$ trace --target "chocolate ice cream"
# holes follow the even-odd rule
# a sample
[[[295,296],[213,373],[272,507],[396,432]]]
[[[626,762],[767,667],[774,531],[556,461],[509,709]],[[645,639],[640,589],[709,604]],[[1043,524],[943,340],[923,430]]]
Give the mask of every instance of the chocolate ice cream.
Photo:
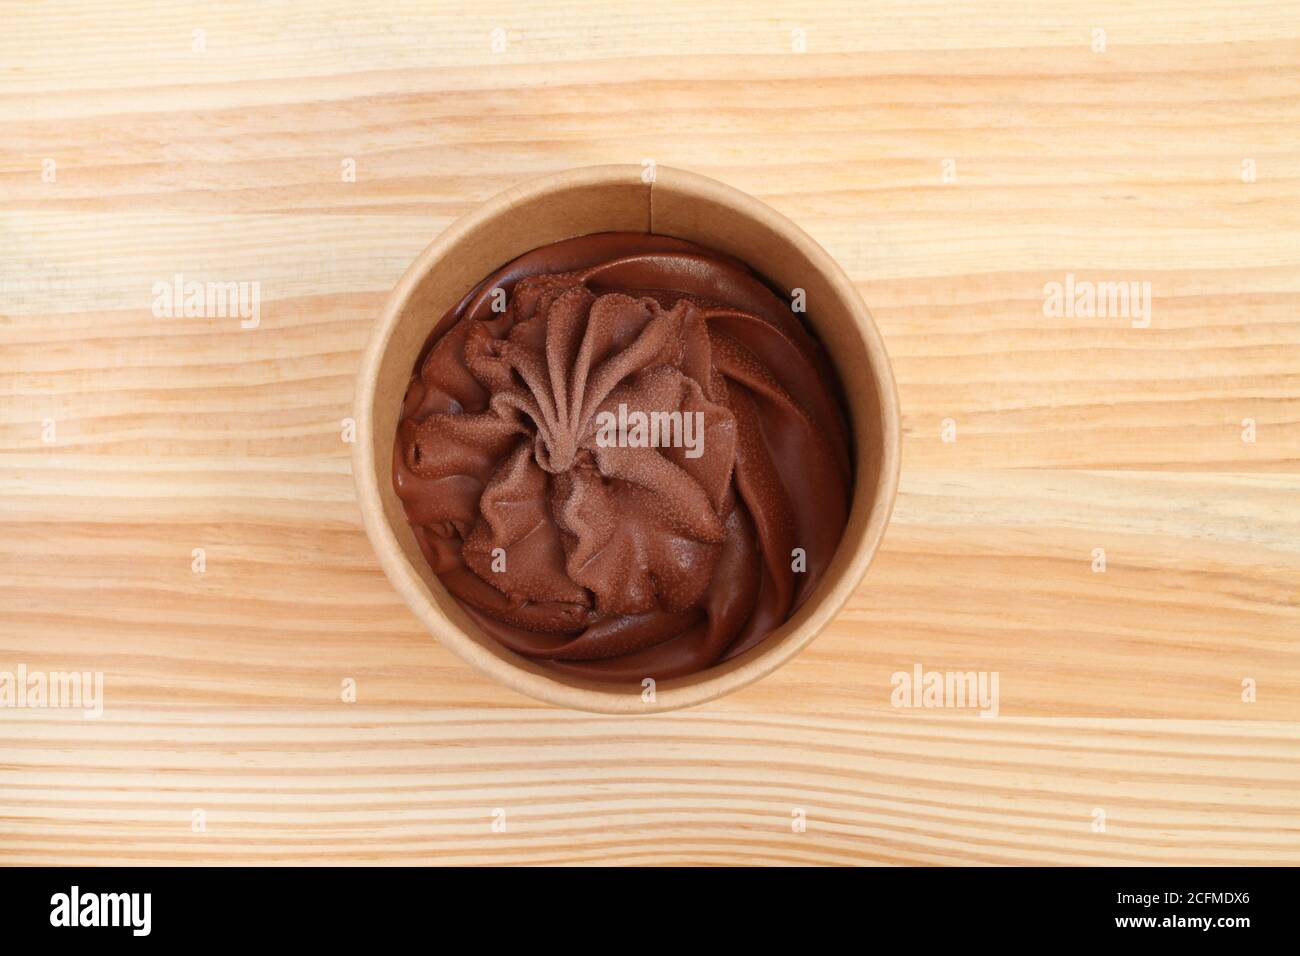
[[[672,237],[605,232],[529,251],[487,278],[438,323],[414,371],[403,405],[394,454],[393,481],[423,553],[442,582],[486,632],[512,650],[549,666],[600,680],[636,682],[694,673],[751,649],[782,624],[816,587],[843,534],[852,487],[849,441],[834,370],[788,304],[741,263],[723,254]]]

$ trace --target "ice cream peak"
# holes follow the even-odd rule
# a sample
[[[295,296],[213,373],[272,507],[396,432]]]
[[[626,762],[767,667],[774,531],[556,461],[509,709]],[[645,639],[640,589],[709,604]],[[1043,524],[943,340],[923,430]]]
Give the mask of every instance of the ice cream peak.
[[[607,233],[568,240],[528,252],[487,278],[438,323],[413,373],[400,418],[393,465],[394,484],[425,557],[444,585],[490,635],[520,654],[587,677],[615,681],[669,678],[707,668],[761,643],[811,593],[832,557],[846,522],[851,485],[850,457],[837,380],[825,356],[790,308],[739,261],[691,243],[653,234]]]

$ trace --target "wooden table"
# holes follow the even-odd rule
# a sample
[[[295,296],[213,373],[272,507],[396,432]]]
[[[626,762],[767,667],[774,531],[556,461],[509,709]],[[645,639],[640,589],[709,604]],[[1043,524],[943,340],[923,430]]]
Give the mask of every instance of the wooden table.
[[[77,710],[0,708],[0,860],[5,862],[1300,863],[1300,5],[1008,3],[970,10],[947,2],[736,5],[608,3],[431,5],[426,3],[40,4],[4,0],[0,69],[0,671],[102,671],[105,713],[89,721]],[[812,648],[767,680],[706,708],[652,719],[610,719],[538,706],[474,674],[423,632],[381,573],[359,523],[343,433],[360,352],[387,292],[418,251],[453,219],[513,182],[572,166],[646,159],[699,171],[757,195],[802,225],[845,265],[872,309],[895,362],[905,430],[901,495],[881,553],[851,604]],[[913,668],[1000,674],[1000,714],[891,707],[891,675]],[[154,315],[154,285],[176,277],[260,284],[260,323]],[[1151,314],[1048,315],[1046,287],[1074,283],[1150,282]]]

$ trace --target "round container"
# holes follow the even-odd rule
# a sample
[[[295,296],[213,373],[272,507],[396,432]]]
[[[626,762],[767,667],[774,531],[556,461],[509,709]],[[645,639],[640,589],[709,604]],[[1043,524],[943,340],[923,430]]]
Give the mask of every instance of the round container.
[[[885,348],[867,309],[850,280],[829,255],[796,225],[755,198],[711,179],[677,169],[616,165],[573,169],[516,186],[492,198],[450,226],[422,252],[393,289],[364,354],[356,388],[353,469],[364,526],[387,575],[419,619],[437,639],[471,665],[517,691],[549,703],[582,710],[613,713],[651,713],[695,705],[734,691],[770,673],[808,644],[838,612],[862,578],[883,537],[896,494],[899,465],[900,420],[894,382]],[[537,247],[582,235],[612,231],[644,231],[682,238],[736,256],[781,290],[805,289],[807,310],[803,317],[826,350],[842,381],[853,441],[855,480],[848,522],[836,552],[818,587],[788,621],[750,651],[703,671],[658,683],[653,689],[604,683],[565,675],[511,652],[481,631],[439,581],[423,557],[392,484],[392,455],[400,408],[417,357],[437,321],[475,285],[506,262]]]

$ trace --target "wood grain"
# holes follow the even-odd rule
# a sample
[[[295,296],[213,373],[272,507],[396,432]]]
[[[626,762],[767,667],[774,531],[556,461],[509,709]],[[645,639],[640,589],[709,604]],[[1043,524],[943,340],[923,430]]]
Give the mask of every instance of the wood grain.
[[[2,789],[8,816],[0,860],[34,864],[66,853],[86,862],[229,862],[569,863],[602,860],[626,863],[945,863],[1120,864],[1287,862],[1300,853],[1300,834],[1294,826],[1297,744],[1291,725],[1251,722],[1042,719],[951,720],[883,718],[850,721],[744,714],[595,719],[554,710],[414,708],[189,710],[106,713],[102,720],[50,719],[34,722],[35,733],[0,745],[1,761],[25,773]],[[791,826],[801,811],[806,829]]]
[[[937,3],[558,5],[301,4],[25,4],[0,2],[0,667],[105,672],[106,714],[0,709],[0,862],[459,862],[1300,863],[1300,7],[1293,3],[991,4],[968,10]],[[387,292],[420,249],[454,218],[512,182],[575,165],[646,159],[706,173],[757,195],[803,226],[846,267],[872,309],[892,356],[905,418],[902,493],[881,553],[851,604],[809,650],[767,680],[699,711],[644,720],[598,718],[537,707],[469,671],[420,630],[382,575],[359,526],[342,432],[360,351]],[[999,671],[1001,717],[891,707],[891,674],[919,662],[929,669]],[[152,287],[175,276],[261,283],[262,321],[153,317]],[[1151,282],[1152,319],[1045,317],[1044,285],[1072,273],[1082,280]],[[808,832],[791,833],[791,809],[806,809]],[[357,680],[358,703],[339,701],[345,678]],[[207,809],[207,831],[191,833],[192,809]],[[191,549],[206,549],[206,572],[191,572]],[[490,831],[492,809],[506,810],[507,832]],[[1242,702],[1242,679],[1257,681],[1258,700]]]

